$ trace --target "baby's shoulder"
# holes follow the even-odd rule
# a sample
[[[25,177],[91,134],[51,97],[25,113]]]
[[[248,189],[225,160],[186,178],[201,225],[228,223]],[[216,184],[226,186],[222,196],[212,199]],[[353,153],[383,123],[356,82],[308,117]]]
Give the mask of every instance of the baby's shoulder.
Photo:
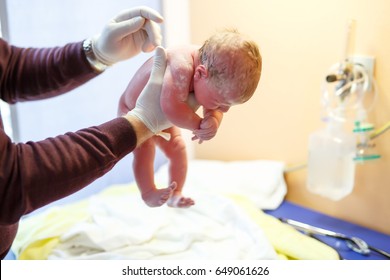
[[[193,69],[194,61],[194,54],[199,50],[199,46],[195,45],[180,45],[182,46],[177,46],[167,49],[167,51],[168,65],[169,65],[175,69],[186,68],[188,68]]]
[[[171,47],[167,48],[167,53],[170,54],[170,53],[175,54],[179,53],[186,54],[192,53],[195,51],[199,50],[200,46],[199,45],[191,44],[188,44],[184,45],[178,45]]]

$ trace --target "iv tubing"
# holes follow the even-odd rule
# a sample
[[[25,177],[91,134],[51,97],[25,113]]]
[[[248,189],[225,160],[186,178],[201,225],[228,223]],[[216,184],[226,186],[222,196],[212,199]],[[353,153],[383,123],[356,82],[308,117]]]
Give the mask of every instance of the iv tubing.
[[[380,128],[374,131],[370,136],[370,140],[374,139],[375,138],[376,138],[381,135],[385,132],[390,129],[390,121],[387,122],[387,123]]]

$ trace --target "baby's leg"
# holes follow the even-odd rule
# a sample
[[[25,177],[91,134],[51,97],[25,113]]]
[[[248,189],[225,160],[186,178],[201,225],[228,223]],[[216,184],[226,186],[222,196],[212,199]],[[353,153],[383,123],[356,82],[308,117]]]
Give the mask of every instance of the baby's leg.
[[[180,129],[176,127],[173,127],[166,131],[168,131],[171,135],[171,139],[167,141],[161,138],[157,139],[156,138],[156,142],[161,149],[167,157],[169,161],[169,172],[170,178],[169,180],[170,184],[175,183],[177,186],[172,195],[167,202],[168,206],[182,208],[186,208],[194,205],[194,200],[190,198],[184,197],[182,194],[182,190],[185,182],[187,170],[187,158],[186,149],[184,141],[181,136]]]
[[[134,175],[139,189],[141,193],[142,198],[147,205],[151,207],[157,207],[163,205],[172,196],[174,191],[176,188],[176,183],[172,183],[166,188],[161,189],[157,189],[154,183],[154,165],[155,149],[155,145],[153,137],[146,141],[140,146],[134,150],[134,154],[133,165]]]
[[[176,183],[172,183],[167,188],[157,189],[154,183],[154,168],[155,144],[153,137],[134,150],[133,168],[136,181],[142,197],[146,204],[151,207],[157,207],[163,205],[172,195],[176,187]],[[118,106],[118,116],[122,116],[135,107],[136,101],[146,84],[149,78],[153,60],[151,59],[143,65],[135,74],[120,98]]]
[[[128,107],[125,102],[125,97],[123,94],[120,98],[119,102],[118,107],[117,115],[120,116],[124,116],[122,115],[128,114],[126,113],[130,111],[129,105]]]

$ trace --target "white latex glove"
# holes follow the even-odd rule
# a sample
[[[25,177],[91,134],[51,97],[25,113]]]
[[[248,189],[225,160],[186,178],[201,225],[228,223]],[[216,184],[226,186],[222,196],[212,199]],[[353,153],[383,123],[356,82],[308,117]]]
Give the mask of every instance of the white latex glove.
[[[172,126],[172,123],[168,121],[166,117],[161,108],[160,101],[161,90],[166,67],[166,53],[164,47],[158,46],[154,58],[154,62],[150,77],[148,82],[141,93],[137,100],[135,108],[128,113],[128,114],[136,117],[142,121],[153,133],[157,135],[161,135],[161,131],[168,128]]]
[[[92,38],[92,49],[97,59],[102,63],[108,66],[120,61],[128,59],[142,52],[152,52],[157,46],[161,45],[162,37],[160,27],[157,23],[163,22],[163,18],[159,13],[152,9],[147,7],[138,7],[131,9],[122,11],[107,24],[101,33]]]

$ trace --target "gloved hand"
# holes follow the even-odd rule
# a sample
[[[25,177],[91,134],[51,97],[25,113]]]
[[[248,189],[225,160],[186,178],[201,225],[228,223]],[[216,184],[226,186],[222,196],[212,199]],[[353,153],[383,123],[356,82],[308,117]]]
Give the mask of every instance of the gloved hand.
[[[166,66],[166,53],[164,47],[158,46],[154,58],[154,62],[150,77],[148,82],[141,93],[137,100],[135,108],[128,113],[128,114],[136,117],[142,121],[154,134],[159,135],[161,131],[168,128],[172,126],[172,123],[168,121],[165,115],[162,111],[160,103],[160,98],[163,80],[165,72]]]
[[[148,7],[138,7],[131,9],[122,11],[107,24],[101,33],[92,38],[92,49],[97,59],[102,63],[108,66],[120,61],[130,58],[142,52],[152,52],[157,46],[161,45],[162,38],[160,28],[158,24],[162,22],[163,18],[159,13]]]

